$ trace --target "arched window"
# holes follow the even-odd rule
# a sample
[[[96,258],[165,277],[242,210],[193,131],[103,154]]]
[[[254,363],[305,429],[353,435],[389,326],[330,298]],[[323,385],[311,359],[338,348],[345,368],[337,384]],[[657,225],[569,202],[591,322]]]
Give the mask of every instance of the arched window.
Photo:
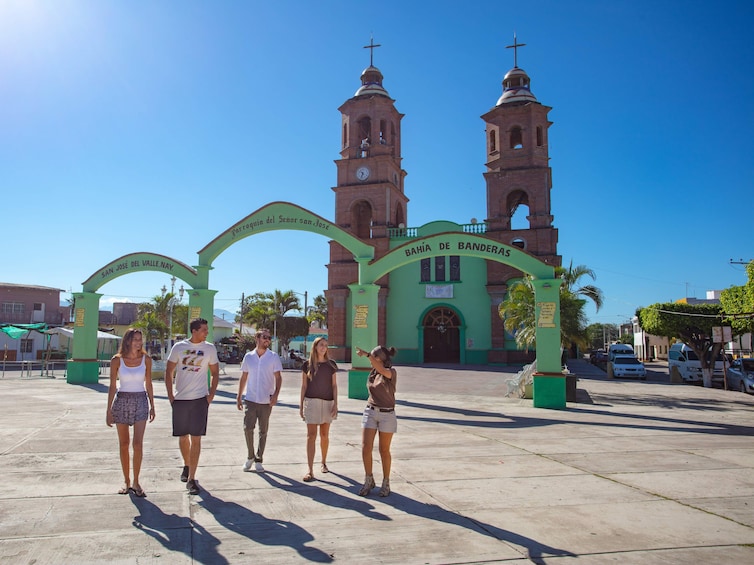
[[[489,142],[490,148],[488,152],[493,153],[497,151],[496,142],[496,133],[493,129],[489,133]]]
[[[351,223],[353,234],[362,239],[369,239],[371,235],[372,209],[371,205],[366,201],[362,200],[355,203],[352,209],[352,219]]]
[[[371,142],[371,119],[368,117],[363,117],[358,122],[359,144],[359,157],[369,157],[369,149]]]
[[[520,126],[515,126],[511,129],[510,138],[510,149],[519,149],[523,148],[522,135],[522,130]]]
[[[536,131],[536,142],[537,146],[542,146],[543,144],[543,131],[541,126],[537,126]]]
[[[510,229],[516,230],[519,229],[529,229],[530,227],[528,218],[529,214],[529,198],[527,193],[521,190],[513,190],[508,196],[506,202],[506,210],[507,214],[510,219]]]
[[[342,146],[343,148],[347,147],[348,143],[348,128],[347,124],[343,124],[342,141]]]
[[[405,226],[406,219],[405,218],[405,213],[402,205],[400,204],[396,207],[395,220],[395,225],[400,227],[401,225]]]

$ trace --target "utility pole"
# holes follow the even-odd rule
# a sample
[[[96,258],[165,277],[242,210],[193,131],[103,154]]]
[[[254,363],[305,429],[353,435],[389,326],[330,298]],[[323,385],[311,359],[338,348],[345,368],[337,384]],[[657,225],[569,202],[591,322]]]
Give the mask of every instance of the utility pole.
[[[239,336],[242,337],[243,333],[243,328],[244,306],[244,293],[242,293],[241,302],[240,315],[239,332]]]

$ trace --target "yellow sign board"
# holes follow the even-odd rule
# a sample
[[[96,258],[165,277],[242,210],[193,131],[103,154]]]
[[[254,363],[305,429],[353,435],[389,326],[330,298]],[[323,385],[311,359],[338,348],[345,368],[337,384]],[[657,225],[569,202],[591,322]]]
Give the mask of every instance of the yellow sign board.
[[[367,320],[368,315],[369,307],[368,305],[355,305],[354,308],[355,310],[353,318],[353,328],[362,328],[364,329],[368,327]]]
[[[555,328],[555,318],[556,306],[555,302],[539,302],[537,305],[539,309],[538,327],[545,328]]]

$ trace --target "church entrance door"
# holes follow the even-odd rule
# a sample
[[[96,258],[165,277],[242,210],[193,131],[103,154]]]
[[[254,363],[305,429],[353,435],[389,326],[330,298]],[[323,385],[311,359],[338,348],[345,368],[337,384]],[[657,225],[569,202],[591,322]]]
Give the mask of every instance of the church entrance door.
[[[435,308],[425,316],[423,323],[424,339],[424,363],[460,363],[460,323],[457,314],[449,308]]]

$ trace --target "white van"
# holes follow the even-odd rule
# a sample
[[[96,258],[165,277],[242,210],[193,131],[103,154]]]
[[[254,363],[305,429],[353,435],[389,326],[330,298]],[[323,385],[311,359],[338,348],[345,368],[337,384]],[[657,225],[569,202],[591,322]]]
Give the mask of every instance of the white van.
[[[668,352],[668,369],[672,378],[674,367],[684,382],[702,382],[703,378],[702,370],[700,360],[691,347],[686,344],[678,342],[672,345]],[[723,381],[723,358],[721,352],[714,363],[713,376],[713,381]]]
[[[631,345],[619,343],[609,345],[608,354],[608,361],[613,362],[616,355],[626,355],[635,356],[634,350]]]

